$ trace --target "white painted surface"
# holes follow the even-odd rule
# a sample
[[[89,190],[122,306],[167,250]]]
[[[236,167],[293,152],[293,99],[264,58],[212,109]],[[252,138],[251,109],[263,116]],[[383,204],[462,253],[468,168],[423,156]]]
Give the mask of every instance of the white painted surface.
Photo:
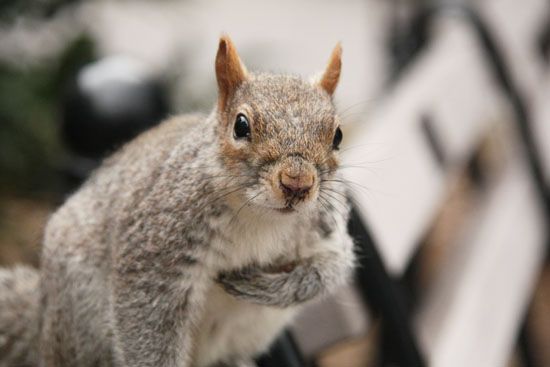
[[[421,127],[422,114],[432,118],[434,130],[449,161],[449,169],[463,165],[482,136],[495,119],[503,119],[508,110],[488,74],[474,38],[465,25],[451,18],[444,18],[437,28],[439,36],[425,54],[421,55],[401,82],[372,117],[370,124],[354,128],[349,150],[345,151],[345,164],[357,166],[343,169],[346,179],[357,184],[351,184],[354,196],[364,217],[372,231],[388,268],[395,274],[401,273],[444,198],[446,180],[445,173],[438,166],[431,153]]]
[[[141,59],[161,70],[174,66],[174,62],[181,62],[181,75],[188,88],[197,94],[212,97],[215,86],[213,62],[219,38],[223,31],[231,36],[245,64],[252,70],[290,72],[308,77],[323,70],[333,47],[341,40],[343,48],[343,70],[341,82],[337,90],[337,101],[342,101],[343,108],[376,96],[387,76],[386,63],[384,57],[384,41],[388,28],[389,4],[374,0],[317,1],[311,0],[296,1],[290,0],[266,1],[237,0],[231,1],[213,0],[208,2],[198,1],[174,1],[158,2],[142,1],[122,2],[104,1],[91,4],[82,12],[82,20],[98,39],[102,51],[107,54],[124,53]]]
[[[360,142],[353,156],[345,164],[361,166],[344,169],[346,179],[354,183],[350,185],[351,192],[364,219],[368,223],[383,258],[390,271],[398,274],[402,271],[416,244],[419,237],[432,218],[444,191],[443,178],[424,141],[413,112],[401,104],[395,104],[396,109],[379,116],[386,126],[377,126],[369,131]],[[381,153],[373,152],[372,147],[380,147]],[[356,157],[364,157],[362,161]]]
[[[480,203],[480,210],[471,220],[471,224],[462,240],[454,247],[455,253],[449,256],[447,265],[438,279],[432,292],[425,300],[418,322],[418,329],[424,349],[427,353],[430,367],[491,367],[504,366],[510,355],[544,257],[544,242],[546,227],[535,191],[527,172],[517,159],[504,174],[485,200]]]
[[[535,141],[541,154],[541,158],[545,171],[547,184],[550,185],[550,71],[547,64],[541,56],[538,49],[538,39],[550,12],[550,3],[545,0],[518,1],[514,0],[484,0],[476,4],[494,37],[508,67],[513,81],[517,86],[529,112],[534,124],[533,129]]]
[[[366,335],[370,326],[370,316],[363,301],[358,293],[357,286],[353,285],[349,285],[340,289],[333,295],[321,301],[310,303],[306,305],[292,325],[291,330],[296,341],[302,353],[306,356],[310,357],[315,355],[322,351],[323,349],[349,338],[360,337]]]
[[[512,78],[519,88],[522,94],[529,100],[534,97],[538,88],[541,84],[545,66],[537,50],[537,38],[550,10],[550,3],[546,0],[530,0],[526,1],[510,0],[484,0],[473,3],[481,13],[505,58],[506,64],[510,67]]]
[[[350,111],[358,116],[372,104],[367,102],[378,96],[388,76],[385,41],[390,27],[391,3],[377,0],[344,0],[336,2],[325,0],[267,0],[263,1],[243,0],[223,1],[174,0],[158,1],[141,0],[125,1],[99,0],[71,7],[55,18],[43,21],[18,20],[12,28],[0,28],[0,58],[21,65],[40,63],[61,51],[68,41],[83,33],[91,34],[101,56],[124,55],[139,60],[155,71],[157,75],[170,81],[176,105],[181,109],[211,108],[215,99],[214,57],[220,35],[225,32],[232,37],[244,61],[251,70],[293,73],[309,77],[323,70],[333,47],[341,40],[343,47],[343,70],[341,82],[336,94],[336,100],[342,109],[355,105]]]
[[[442,17],[434,30],[435,34],[447,34],[439,41],[443,43],[437,51],[438,55],[423,65],[423,73],[431,78],[427,83],[432,85],[429,97],[429,103],[425,103],[425,111],[433,120],[436,135],[440,140],[441,146],[451,168],[462,165],[470,157],[482,136],[486,134],[492,123],[501,119],[509,114],[510,110],[504,95],[496,85],[492,72],[489,68],[484,52],[480,49],[477,36],[469,24],[464,22],[463,18],[447,17]]]

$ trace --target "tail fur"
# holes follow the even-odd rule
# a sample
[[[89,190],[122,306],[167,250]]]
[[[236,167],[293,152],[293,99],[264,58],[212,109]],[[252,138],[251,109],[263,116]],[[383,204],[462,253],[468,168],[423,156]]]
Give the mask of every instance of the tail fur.
[[[39,272],[35,269],[25,266],[17,266],[11,269],[0,269],[0,367],[24,367],[37,366],[38,350],[40,294],[39,289]]]

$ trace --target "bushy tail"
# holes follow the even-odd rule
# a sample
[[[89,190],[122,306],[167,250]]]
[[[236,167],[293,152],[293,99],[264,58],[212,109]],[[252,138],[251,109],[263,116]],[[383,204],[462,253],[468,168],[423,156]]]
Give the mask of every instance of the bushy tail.
[[[39,310],[40,306],[39,283],[39,272],[35,269],[25,266],[18,266],[11,269],[0,269],[0,367],[13,367],[36,366],[37,361],[39,330]]]

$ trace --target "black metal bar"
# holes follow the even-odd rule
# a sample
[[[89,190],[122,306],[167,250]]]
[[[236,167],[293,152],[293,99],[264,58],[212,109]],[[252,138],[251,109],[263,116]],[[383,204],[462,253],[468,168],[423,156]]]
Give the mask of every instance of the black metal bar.
[[[529,312],[528,312],[522,324],[519,335],[518,340],[518,345],[524,367],[536,367],[540,365],[535,357],[534,357],[532,341],[530,334],[528,319]]]
[[[539,54],[543,60],[547,63],[550,61],[550,8],[549,10],[546,21],[541,30],[537,42]]]
[[[509,100],[516,118],[514,119],[526,156],[532,177],[544,207],[546,220],[550,222],[550,190],[546,184],[541,162],[541,156],[534,138],[531,117],[519,90],[515,84],[505,61],[489,29],[478,14],[472,9],[466,5],[445,3],[440,3],[424,7],[413,21],[413,29],[423,29],[422,35],[423,43],[411,42],[416,45],[415,52],[408,53],[408,60],[399,60],[402,65],[408,65],[421,48],[427,44],[428,34],[426,30],[436,14],[443,10],[456,10],[471,24],[478,37],[481,46],[486,55],[486,59],[489,63],[495,79],[501,89]],[[529,367],[535,365],[529,339],[528,325],[524,321],[518,336],[518,344],[522,353],[524,364]],[[545,54],[548,49],[548,35],[549,25],[543,34],[541,51]],[[549,237],[547,255],[550,255],[550,234],[546,234]],[[410,34],[409,38],[415,40],[416,34]],[[441,157],[436,154],[436,158],[442,163]],[[427,129],[424,133],[431,133]],[[436,148],[433,153],[438,153]],[[428,135],[428,141],[432,137]]]
[[[412,367],[426,366],[413,332],[406,298],[395,280],[390,277],[378,252],[371,235],[357,210],[353,208],[349,228],[360,247],[360,266],[357,272],[363,296],[374,314],[381,316],[383,327],[383,349],[382,365],[394,365]],[[518,131],[524,147],[532,175],[545,209],[547,219],[550,218],[550,194],[545,182],[539,153],[533,135],[529,113],[521,96],[511,77],[506,65],[491,34],[477,13],[468,7],[460,5],[441,5],[426,7],[424,12],[420,12],[414,24],[422,24],[412,28],[423,29],[423,42],[415,42],[414,52],[408,54],[410,60],[426,42],[426,29],[433,15],[440,10],[454,9],[459,10],[472,25],[478,36],[482,47],[486,53],[496,80],[509,99],[515,114]],[[285,340],[289,340],[287,336],[278,342],[281,346],[276,346],[274,355],[286,355],[285,362],[279,361],[274,364],[260,365],[267,367],[278,365],[299,366],[305,365],[295,345],[289,348]],[[532,366],[532,356],[526,323],[523,323],[518,340],[526,366]],[[444,155],[435,154],[439,162],[444,164]],[[430,144],[436,153],[442,153],[437,145]],[[427,138],[433,144],[431,132],[427,129]],[[401,60],[402,67],[409,62]],[[295,364],[289,365],[290,361],[296,361]]]
[[[394,279],[390,277],[369,231],[356,208],[352,208],[351,217],[349,224],[349,231],[357,243],[359,252],[359,264],[357,275],[363,297],[373,313],[381,317],[383,333],[383,352],[382,365],[392,365],[412,367],[421,367],[425,364],[412,329],[411,319],[402,293]]]
[[[512,75],[492,34],[480,16],[469,6],[463,4],[440,2],[427,6],[417,12],[417,17],[411,22],[410,29],[422,30],[421,35],[423,42],[415,40],[420,36],[414,32],[410,32],[406,35],[394,35],[394,38],[408,37],[410,41],[404,41],[400,43],[416,45],[413,52],[406,53],[407,57],[398,60],[402,68],[409,64],[419,52],[428,42],[429,35],[427,31],[435,16],[443,11],[454,11],[471,24],[478,37],[482,50],[486,53],[490,68],[494,75],[495,80],[508,98],[516,116],[515,122],[524,148],[532,175],[546,212],[546,218],[550,221],[550,190],[546,184],[542,167],[539,149],[535,141],[531,119],[526,104],[513,80]],[[544,34],[550,33],[547,29]]]
[[[285,331],[274,343],[270,348],[269,352],[261,356],[256,362],[259,367],[302,367],[306,366],[305,362],[300,351],[291,335],[289,331]]]
[[[427,144],[430,149],[433,156],[438,165],[442,169],[444,169],[447,163],[447,158],[444,150],[442,146],[441,141],[437,135],[437,133],[434,128],[433,121],[432,117],[427,114],[422,114],[420,118],[421,118],[421,128],[425,139]]]
[[[531,173],[539,194],[544,206],[546,219],[550,221],[550,191],[546,185],[539,150],[534,138],[531,119],[528,110],[519,90],[515,84],[501,52],[498,48],[493,36],[479,15],[467,6],[461,6],[456,8],[461,10],[465,17],[472,25],[477,34],[482,47],[486,54],[495,78],[508,98],[516,116],[516,126],[526,153],[527,158]]]
[[[535,141],[531,117],[519,89],[515,84],[510,71],[489,29],[478,14],[468,6],[459,6],[466,20],[470,22],[477,34],[481,45],[486,54],[495,78],[511,103],[515,116],[516,125],[527,159],[532,177],[544,208],[546,221],[550,222],[550,191],[546,184],[541,161],[541,155]],[[529,326],[526,315],[517,338],[524,366],[529,367],[537,365],[532,349],[529,333]],[[550,254],[550,233],[547,233],[547,255]]]

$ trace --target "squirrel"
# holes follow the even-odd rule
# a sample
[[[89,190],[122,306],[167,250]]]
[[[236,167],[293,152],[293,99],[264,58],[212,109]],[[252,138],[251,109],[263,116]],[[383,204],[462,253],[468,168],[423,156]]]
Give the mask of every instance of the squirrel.
[[[134,139],[104,161],[100,168],[54,213],[46,225],[39,275],[28,269],[0,270],[0,367],[22,363],[44,367],[87,366],[178,367],[253,366],[252,359],[265,351],[304,303],[335,290],[349,279],[355,260],[352,240],[347,231],[349,209],[344,182],[340,177],[338,150],[343,136],[332,97],[341,73],[341,44],[336,45],[325,70],[311,82],[295,76],[248,72],[229,37],[221,36],[215,62],[219,98],[210,114],[174,116]]]

